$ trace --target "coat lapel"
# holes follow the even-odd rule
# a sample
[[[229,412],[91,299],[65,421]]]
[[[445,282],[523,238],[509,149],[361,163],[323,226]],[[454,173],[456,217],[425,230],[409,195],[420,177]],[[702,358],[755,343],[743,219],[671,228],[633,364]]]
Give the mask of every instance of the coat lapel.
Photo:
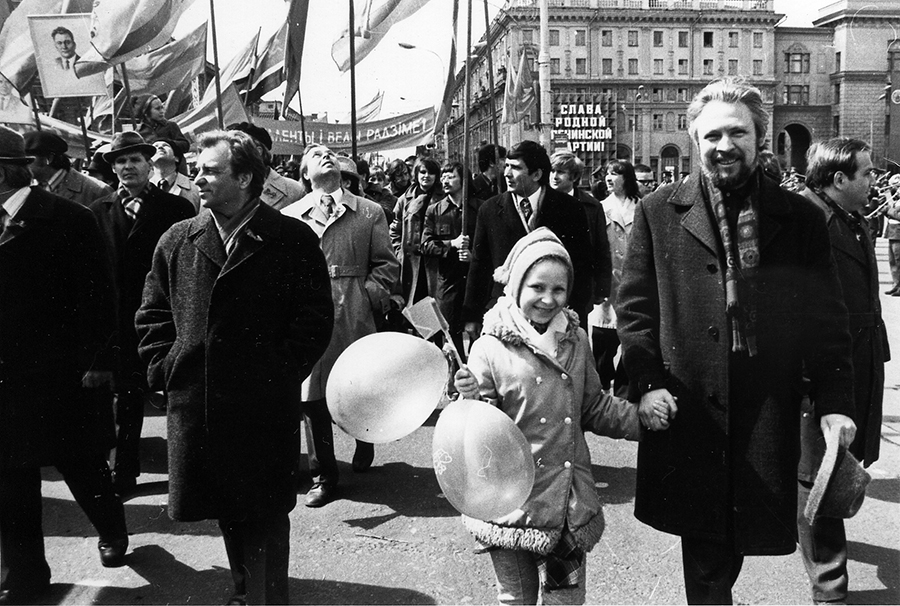
[[[227,255],[221,238],[211,213],[207,212],[194,218],[192,224],[188,237],[199,250],[220,268],[224,266],[227,259]]]
[[[676,187],[669,199],[669,203],[679,206],[689,207],[682,217],[681,224],[686,230],[714,255],[718,255],[718,244],[717,235],[705,203],[701,186],[699,173],[694,173]]]
[[[0,237],[0,246],[5,245],[24,233],[31,230],[37,222],[39,223],[49,217],[50,211],[43,199],[36,194],[36,190],[33,187],[28,196],[16,215],[15,219],[11,220],[9,224]]]
[[[260,206],[256,213],[247,225],[245,230],[236,243],[234,248],[225,262],[221,272],[220,277],[233,270],[277,237],[279,233],[279,223],[280,213],[260,201]]]

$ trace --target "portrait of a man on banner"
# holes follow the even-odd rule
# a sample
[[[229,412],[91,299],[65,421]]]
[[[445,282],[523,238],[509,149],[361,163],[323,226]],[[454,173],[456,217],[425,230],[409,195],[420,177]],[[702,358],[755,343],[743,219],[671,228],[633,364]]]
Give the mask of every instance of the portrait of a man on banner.
[[[35,51],[35,56],[44,94],[47,98],[66,97],[82,97],[108,94],[102,73],[79,78],[75,74],[74,66],[83,51],[90,47],[90,13],[83,14],[35,15],[28,17],[30,31]]]

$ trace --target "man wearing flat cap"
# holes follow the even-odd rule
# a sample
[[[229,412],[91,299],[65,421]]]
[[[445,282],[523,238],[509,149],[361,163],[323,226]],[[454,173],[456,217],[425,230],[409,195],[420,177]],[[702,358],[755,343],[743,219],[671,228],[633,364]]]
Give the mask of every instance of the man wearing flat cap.
[[[255,142],[264,160],[267,170],[260,200],[279,211],[302,198],[307,192],[301,183],[280,174],[272,168],[272,138],[265,129],[247,122],[242,122],[227,126],[227,130],[237,130],[248,134]]]
[[[87,207],[96,200],[112,193],[112,189],[105,184],[72,168],[71,161],[67,155],[68,145],[62,137],[50,131],[43,130],[24,133],[25,149],[26,153],[35,158],[30,167],[32,174],[42,188],[52,193]]]
[[[112,167],[119,179],[119,187],[117,191],[94,202],[91,208],[101,229],[112,268],[116,297],[116,343],[118,355],[116,370],[116,416],[118,428],[114,472],[116,488],[123,496],[133,489],[140,471],[139,458],[139,443],[143,420],[144,395],[147,391],[146,368],[139,359],[137,349],[138,341],[134,326],[134,316],[141,303],[144,280],[151,267],[153,253],[160,238],[173,224],[195,216],[194,208],[188,200],[164,192],[150,182],[151,158],[158,152],[154,146],[146,143],[138,133],[131,131],[118,134],[103,157]]]
[[[174,140],[162,138],[153,143],[157,153],[152,157],[153,170],[151,181],[163,191],[172,195],[183,197],[192,203],[196,213],[200,208],[200,200],[199,189],[188,176],[178,172],[177,167],[184,163],[184,154]]]
[[[73,496],[98,531],[101,562],[105,566],[122,566],[128,539],[122,504],[114,491],[101,442],[100,414],[83,389],[103,386],[112,378],[108,344],[113,328],[112,286],[98,226],[86,208],[30,185],[33,178],[27,166],[35,159],[26,155],[22,135],[0,125],[0,343],[0,569],[0,605],[40,600],[50,585],[51,572],[45,557],[41,513],[41,466],[53,465],[60,471]]]

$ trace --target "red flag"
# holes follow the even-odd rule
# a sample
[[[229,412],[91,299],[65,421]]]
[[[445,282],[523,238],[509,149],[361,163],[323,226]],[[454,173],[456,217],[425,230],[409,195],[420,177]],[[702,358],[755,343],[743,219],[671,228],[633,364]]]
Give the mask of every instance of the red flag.
[[[215,94],[209,99],[204,99],[201,105],[173,119],[185,134],[190,133],[200,133],[217,129],[216,103]],[[230,84],[222,90],[222,103],[224,124],[249,121],[243,105],[233,84]]]
[[[158,49],[128,61],[128,77],[132,95],[147,94],[163,94],[186,85],[203,71],[205,64],[207,29],[207,23],[205,22],[179,40],[173,40]]]
[[[458,27],[459,4],[459,0],[454,0],[453,6],[452,27],[452,33],[450,55],[447,77],[447,80],[443,94],[442,103],[435,122],[435,129],[440,130],[449,116],[450,110],[452,106],[456,80],[457,31]]]
[[[380,42],[393,25],[409,17],[425,5],[430,0],[366,0],[360,15],[356,15],[357,30],[354,34],[355,42],[355,59],[357,64],[363,60]],[[341,72],[347,72],[350,66],[349,45],[350,35],[348,27],[332,45],[332,57]]]
[[[309,0],[289,0],[290,3],[286,19],[287,27],[287,38],[285,43],[284,66],[284,78],[286,82],[286,88],[283,104],[285,109],[299,89],[303,50],[305,38],[309,5]]]
[[[514,71],[512,65],[508,66],[502,121],[504,123],[517,123],[523,118],[524,114],[532,108],[537,102],[534,79],[531,69],[531,62],[527,50],[523,50],[520,59],[518,72]]]
[[[276,88],[284,81],[285,49],[288,33],[288,23],[286,22],[270,39],[266,45],[265,49],[259,56],[251,77],[251,83],[245,98],[245,104],[249,105],[261,99],[263,95]]]
[[[260,31],[258,30],[252,38],[220,71],[220,80],[223,90],[233,82],[239,92],[245,88],[256,61]],[[211,81],[202,98],[202,104],[215,97],[215,82]]]

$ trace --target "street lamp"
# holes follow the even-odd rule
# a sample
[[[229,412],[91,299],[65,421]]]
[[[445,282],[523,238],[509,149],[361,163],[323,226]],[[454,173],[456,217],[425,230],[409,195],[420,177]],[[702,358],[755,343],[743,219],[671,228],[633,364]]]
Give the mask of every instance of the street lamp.
[[[632,165],[636,165],[636,145],[637,123],[636,117],[637,115],[637,103],[642,97],[644,86],[639,84],[633,104],[633,115],[632,160]]]
[[[399,47],[408,50],[419,50],[427,52],[436,57],[440,65],[440,71],[442,83],[443,83],[443,75],[446,71],[444,61],[442,57],[432,49],[421,47],[411,43],[401,41],[397,43]],[[449,160],[449,142],[448,135],[449,113],[449,108],[443,124],[444,152],[445,158]]]

